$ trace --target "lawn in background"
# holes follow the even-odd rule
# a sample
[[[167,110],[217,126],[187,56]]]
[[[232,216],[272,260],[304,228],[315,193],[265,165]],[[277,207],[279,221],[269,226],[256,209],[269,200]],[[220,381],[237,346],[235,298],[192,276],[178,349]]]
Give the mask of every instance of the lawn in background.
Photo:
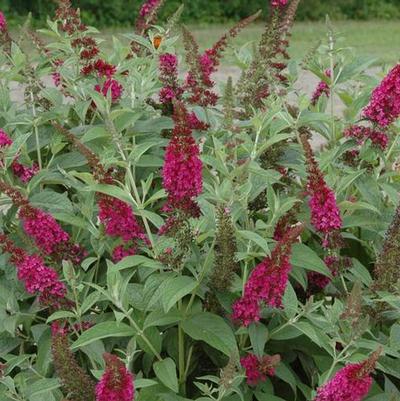
[[[354,49],[355,54],[362,57],[367,56],[379,59],[380,62],[392,64],[400,61],[400,21],[342,21],[338,22],[333,22],[333,27],[340,39],[338,46],[350,47]],[[301,60],[307,53],[311,49],[317,44],[320,39],[326,38],[327,30],[326,24],[322,22],[301,22],[295,24],[291,42],[290,53],[294,59]],[[227,25],[189,26],[192,31],[199,42],[201,48],[206,48],[212,45],[228,28],[232,24],[225,24]],[[235,40],[236,45],[242,45],[251,41],[257,40],[263,29],[263,25],[256,25],[245,29]]]

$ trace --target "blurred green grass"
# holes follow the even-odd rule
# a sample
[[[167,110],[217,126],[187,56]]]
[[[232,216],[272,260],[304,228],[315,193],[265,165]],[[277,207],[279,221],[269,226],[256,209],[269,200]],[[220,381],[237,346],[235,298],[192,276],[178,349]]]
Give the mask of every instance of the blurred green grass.
[[[400,21],[383,21],[333,21],[333,26],[339,40],[337,46],[353,48],[355,56],[364,57],[378,58],[377,64],[385,63],[394,64],[400,61]],[[302,60],[313,47],[321,40],[326,42],[327,32],[327,25],[323,22],[299,22],[294,25],[289,52],[293,59]],[[228,24],[196,25],[189,25],[188,28],[192,31],[202,50],[211,47],[234,23]],[[242,31],[232,42],[233,46],[237,48],[249,42],[258,41],[265,25],[259,24],[254,24]],[[125,28],[111,28],[102,31],[101,35],[106,41],[105,48],[112,47],[112,36],[130,32]],[[178,40],[178,51],[182,52],[183,48],[182,40]],[[15,37],[19,34],[18,30],[12,30]],[[229,59],[224,59],[223,64],[227,63]],[[30,47],[24,49],[29,51]]]
[[[357,56],[377,58],[380,62],[392,64],[400,61],[400,23],[397,21],[339,21],[333,23],[334,30],[340,39],[337,46],[352,47]],[[290,53],[293,58],[297,60],[304,58],[308,51],[314,47],[320,40],[326,39],[327,31],[326,23],[310,22],[300,22],[295,24],[291,41]],[[192,31],[199,43],[201,48],[206,48],[211,46],[229,27],[229,25],[193,25],[188,27]],[[239,46],[251,41],[257,40],[263,29],[263,25],[254,25],[245,29],[233,42]]]

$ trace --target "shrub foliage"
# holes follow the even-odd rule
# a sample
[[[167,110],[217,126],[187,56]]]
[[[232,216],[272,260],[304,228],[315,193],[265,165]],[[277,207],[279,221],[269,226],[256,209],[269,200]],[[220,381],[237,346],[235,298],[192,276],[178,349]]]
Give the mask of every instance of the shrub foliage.
[[[365,20],[366,19],[396,19],[400,17],[399,7],[400,0],[339,0],[335,1],[319,0],[309,0],[300,5],[297,16],[298,20],[322,20],[327,13],[333,18]],[[250,0],[246,1],[240,0],[198,0],[194,1],[176,0],[169,0],[160,12],[160,16],[163,21],[182,4],[186,5],[182,18],[186,22],[198,23],[203,22],[224,22],[228,20],[235,20],[242,19],[260,9],[265,9],[266,0]],[[135,0],[115,0],[108,2],[104,2],[97,0],[73,0],[73,5],[80,8],[86,22],[98,26],[127,26],[132,24],[140,8],[140,2]],[[7,11],[12,16],[23,16],[32,11],[36,19],[45,20],[46,15],[53,15],[56,6],[54,2],[42,0],[0,0],[0,8]]]

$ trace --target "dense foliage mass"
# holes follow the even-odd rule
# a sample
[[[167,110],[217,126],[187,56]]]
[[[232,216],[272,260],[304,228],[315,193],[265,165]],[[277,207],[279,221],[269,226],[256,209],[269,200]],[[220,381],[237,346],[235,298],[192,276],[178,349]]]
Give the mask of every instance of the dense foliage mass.
[[[5,16],[0,12],[1,67],[0,72],[0,401],[100,401],[395,401],[400,399],[400,242],[399,169],[400,64],[385,72],[370,72],[374,61],[354,57],[350,51],[336,46],[336,35],[328,23],[327,41],[318,44],[301,63],[290,60],[287,52],[291,29],[300,0],[271,0],[267,28],[252,48],[233,49],[240,76],[217,84],[213,79],[226,49],[242,29],[260,18],[260,12],[238,22],[208,50],[200,50],[191,32],[183,26],[180,37],[172,36],[182,10],[178,8],[165,25],[155,26],[163,0],[145,0],[132,32],[105,44],[95,28],[89,27],[68,0],[60,0],[54,16],[40,32],[34,32],[27,23],[15,38],[10,35]],[[306,69],[321,81],[310,95],[298,88]],[[185,53],[179,56],[174,49],[177,42],[184,43]],[[23,96],[16,96],[15,87],[22,89]]]
[[[328,13],[332,18],[363,20],[370,19],[400,19],[400,0],[307,0],[300,5],[298,10],[297,19],[302,20],[323,20]],[[260,9],[264,9],[266,16],[265,0],[197,0],[193,1],[185,0],[168,0],[160,13],[160,19],[164,20],[184,2],[185,10],[182,16],[182,21],[195,23],[204,22],[224,22],[228,20],[236,20],[244,18]],[[140,1],[134,0],[115,0],[107,2],[96,0],[73,0],[72,4],[76,7],[80,7],[86,21],[97,26],[127,26],[132,24],[140,8]],[[44,0],[0,0],[0,9],[6,12],[11,20],[25,15],[29,12],[33,12],[34,18],[45,21],[47,15],[52,15],[56,7],[55,2]]]

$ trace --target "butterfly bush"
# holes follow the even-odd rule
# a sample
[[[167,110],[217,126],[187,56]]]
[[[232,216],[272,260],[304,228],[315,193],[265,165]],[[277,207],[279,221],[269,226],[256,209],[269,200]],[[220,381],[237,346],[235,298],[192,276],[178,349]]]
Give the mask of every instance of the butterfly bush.
[[[355,364],[350,364],[339,370],[332,379],[317,390],[317,395],[314,401],[324,401],[353,400],[360,401],[368,395],[373,382],[371,375],[375,367],[378,352],[373,355],[367,360],[363,362]]]
[[[288,282],[288,278],[291,267],[289,259],[292,245],[297,239],[303,229],[302,225],[288,231],[278,243],[270,257],[268,257],[253,270],[246,284],[243,297],[233,305],[233,319],[240,322],[246,326],[253,322],[260,321],[260,309],[262,302],[270,307],[274,308],[278,308],[282,306],[282,299]]]
[[[325,96],[329,98],[330,94],[330,87],[325,81],[321,81],[317,86],[317,87],[313,93],[312,96],[311,100],[311,104],[315,106],[320,98],[325,95]],[[326,70],[324,75],[328,78],[331,78],[331,74],[332,75],[330,70]]]
[[[302,134],[301,138],[305,153],[308,171],[308,175],[307,190],[309,194],[309,205],[311,213],[311,222],[317,231],[321,232],[325,237],[334,232],[341,229],[342,225],[342,218],[336,202],[335,194],[331,188],[327,186],[323,175],[314,157],[313,152],[306,136]]]
[[[363,111],[364,116],[381,127],[386,127],[395,121],[400,115],[400,104],[399,100],[400,94],[400,65],[396,65],[383,80],[378,87],[376,87],[372,93],[370,102]]]
[[[267,378],[267,375],[271,377],[275,375],[275,366],[279,361],[279,357],[275,356],[270,356],[266,355],[260,358],[253,354],[249,354],[241,359],[240,362],[245,371],[247,379],[247,383],[252,386],[259,384],[260,382],[264,382]]]
[[[173,119],[175,126],[172,132],[172,137],[166,149],[162,174],[164,188],[168,194],[168,202],[166,206],[169,209],[181,209],[195,216],[197,207],[195,199],[201,194],[203,186],[202,173],[202,163],[199,157],[200,151],[192,135],[192,129],[198,124],[198,120],[194,115],[190,115],[183,104],[175,103]]]
[[[24,283],[26,291],[30,294],[40,294],[39,300],[43,303],[47,303],[56,306],[62,301],[66,294],[66,286],[61,282],[57,272],[45,265],[43,259],[38,255],[29,255],[22,249],[18,247],[8,238],[4,235],[0,235],[0,245],[5,253],[10,254],[10,261],[16,266],[18,279]]]
[[[105,354],[104,358],[106,365],[106,369],[101,379],[96,387],[96,401],[134,401],[134,391],[133,376],[126,368],[122,361],[119,360],[115,355]]]
[[[243,29],[262,18],[263,10],[240,21],[216,38],[204,49],[197,41],[195,31],[178,25],[182,7],[166,20],[158,19],[158,11],[166,4],[166,14],[173,12],[173,2],[148,0],[137,6],[137,18],[129,33],[109,38],[86,24],[87,10],[78,10],[70,0],[59,0],[45,27],[35,32],[28,21],[17,34],[9,32],[5,14],[0,14],[1,71],[0,164],[0,399],[73,401],[167,401],[171,400],[224,401],[264,399],[332,401],[390,399],[400,376],[397,344],[400,247],[398,173],[400,169],[398,65],[372,90],[375,72],[340,46],[335,29],[330,25],[328,39],[299,60],[291,60],[291,34],[300,0],[271,0],[266,3],[267,24],[258,38],[254,32],[251,43],[239,48],[236,39]],[[304,69],[322,79],[313,93],[305,93],[301,86]],[[331,77],[329,63],[341,74],[328,86]],[[225,64],[240,75],[225,76]],[[14,96],[15,88],[24,90],[24,96]],[[328,109],[324,96],[335,100]]]

